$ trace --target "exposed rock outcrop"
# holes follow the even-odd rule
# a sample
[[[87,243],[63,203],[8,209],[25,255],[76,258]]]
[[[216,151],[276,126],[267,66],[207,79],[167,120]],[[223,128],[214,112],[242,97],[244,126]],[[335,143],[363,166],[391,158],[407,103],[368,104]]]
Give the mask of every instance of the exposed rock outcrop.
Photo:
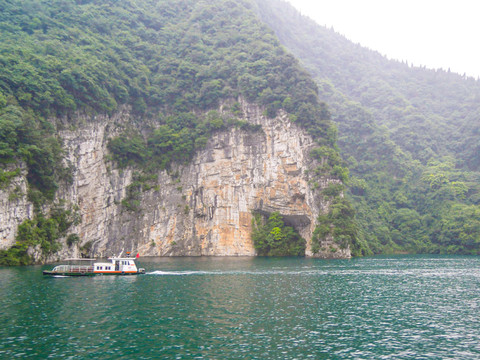
[[[142,193],[138,211],[131,211],[122,204],[133,177],[134,169],[118,170],[108,160],[107,141],[130,115],[125,110],[112,117],[99,117],[80,126],[75,130],[65,130],[61,132],[67,152],[67,159],[74,166],[73,183],[60,189],[57,196],[69,204],[78,206],[81,222],[70,230],[80,235],[81,245],[89,243],[95,256],[108,256],[125,251],[139,251],[142,255],[161,256],[215,256],[256,255],[251,236],[252,210],[269,213],[279,211],[290,225],[294,226],[307,241],[307,255],[312,256],[310,241],[318,214],[327,211],[329,205],[320,195],[320,190],[336,179],[322,179],[317,189],[313,189],[306,170],[312,167],[309,151],[315,144],[303,129],[291,123],[284,112],[274,119],[266,118],[259,107],[243,103],[243,112],[247,121],[262,126],[260,131],[232,129],[214,134],[204,149],[198,152],[189,165],[177,165],[170,173],[159,171],[158,185]],[[8,189],[0,191],[1,249],[13,244],[16,227],[23,220],[32,216],[32,208],[25,199],[8,202]],[[329,250],[317,255],[324,257],[350,257],[349,249],[340,249],[332,240],[326,240],[322,247]],[[65,247],[56,257],[79,256],[79,246]],[[26,190],[26,179],[22,176],[16,180]]]
[[[26,180],[27,170],[25,164],[21,163],[14,165],[9,165],[6,170],[11,172],[17,168],[20,170],[19,175],[12,179],[8,185],[3,188],[0,188],[0,249],[5,249],[11,247],[15,242],[15,237],[18,225],[26,219],[33,217],[33,205],[27,201],[27,178]]]

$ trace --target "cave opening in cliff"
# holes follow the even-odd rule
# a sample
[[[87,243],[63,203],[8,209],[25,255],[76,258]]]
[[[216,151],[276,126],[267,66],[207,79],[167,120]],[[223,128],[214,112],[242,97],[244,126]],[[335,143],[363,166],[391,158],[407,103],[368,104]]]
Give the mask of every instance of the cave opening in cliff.
[[[309,223],[308,217],[299,215],[283,215],[277,212],[254,211],[252,223],[252,240],[259,256],[305,256],[306,242],[299,232],[298,227],[302,228]]]

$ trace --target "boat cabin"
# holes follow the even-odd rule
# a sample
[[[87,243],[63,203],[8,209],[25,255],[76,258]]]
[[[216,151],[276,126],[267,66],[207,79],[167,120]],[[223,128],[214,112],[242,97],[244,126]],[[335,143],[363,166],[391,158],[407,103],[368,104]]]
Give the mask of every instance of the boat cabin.
[[[101,273],[105,274],[112,273],[137,273],[137,268],[134,259],[130,258],[109,258],[110,262],[102,262],[94,263],[94,273]]]

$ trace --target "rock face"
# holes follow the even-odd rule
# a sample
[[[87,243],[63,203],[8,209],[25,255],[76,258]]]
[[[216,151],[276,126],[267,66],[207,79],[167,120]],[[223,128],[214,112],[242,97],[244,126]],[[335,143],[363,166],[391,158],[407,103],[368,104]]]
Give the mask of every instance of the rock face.
[[[27,171],[26,167],[22,162],[16,166],[11,165],[5,170],[10,171],[15,170],[15,167],[19,167],[21,173],[11,181],[9,185],[4,188],[0,188],[0,249],[5,249],[11,247],[15,242],[16,231],[19,224],[26,219],[33,217],[33,205],[27,201],[27,197],[25,195],[27,192],[27,178],[26,180]]]
[[[290,226],[294,226],[307,241],[306,256],[312,256],[310,241],[318,214],[328,210],[328,205],[318,193],[333,179],[323,179],[316,190],[312,189],[306,170],[312,165],[308,155],[315,142],[302,130],[290,122],[286,114],[281,114],[274,119],[264,118],[260,108],[243,103],[243,112],[247,121],[262,126],[260,131],[232,129],[214,134],[203,151],[199,151],[189,165],[179,165],[169,172],[159,171],[158,186],[142,192],[138,209],[129,209],[122,200],[126,199],[128,187],[134,177],[134,169],[118,170],[108,159],[107,141],[130,116],[126,110],[110,118],[99,117],[86,123],[75,130],[61,132],[68,155],[67,159],[74,166],[73,183],[58,190],[58,198],[78,207],[82,222],[69,230],[80,235],[81,245],[89,244],[95,256],[110,256],[127,250],[150,256],[255,256],[255,250],[250,236],[253,210],[267,213],[279,211]],[[24,200],[13,203],[6,200],[8,190],[0,190],[1,249],[13,245],[16,227],[21,221],[32,216],[32,207]],[[321,248],[337,250],[316,254],[322,257],[350,257],[349,249],[341,249],[327,238]],[[65,246],[56,257],[79,256],[79,246]],[[26,188],[25,178],[17,179]]]

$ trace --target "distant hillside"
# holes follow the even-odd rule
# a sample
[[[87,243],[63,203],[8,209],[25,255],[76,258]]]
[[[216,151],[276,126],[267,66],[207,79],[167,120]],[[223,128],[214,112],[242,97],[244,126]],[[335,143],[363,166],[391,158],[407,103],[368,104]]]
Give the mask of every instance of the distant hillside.
[[[374,252],[439,252],[480,253],[480,136],[480,82],[448,71],[411,67],[404,63],[389,60],[379,54],[351,42],[333,31],[318,25],[298,12],[289,4],[280,0],[257,0],[258,10],[263,20],[273,29],[284,45],[298,57],[315,78],[319,86],[320,97],[329,104],[333,117],[339,128],[339,147],[351,171],[350,196],[354,201],[362,234]]]

